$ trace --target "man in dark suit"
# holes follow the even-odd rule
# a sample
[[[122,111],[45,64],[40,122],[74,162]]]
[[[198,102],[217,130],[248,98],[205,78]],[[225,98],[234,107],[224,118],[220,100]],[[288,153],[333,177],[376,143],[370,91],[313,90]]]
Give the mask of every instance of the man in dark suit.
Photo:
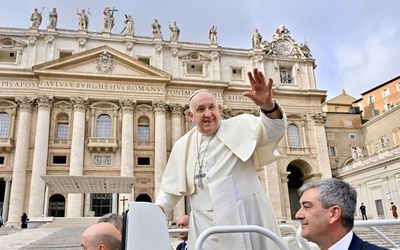
[[[321,250],[378,250],[388,249],[374,245],[362,240],[352,231],[354,224],[354,216],[356,208],[357,191],[346,182],[332,178],[327,178],[304,184],[299,190],[300,198],[300,208],[296,214],[296,218],[300,220],[302,230],[301,235],[306,239],[317,244]]]
[[[180,235],[179,236],[182,241],[177,247],[176,250],[187,250],[187,244],[186,242],[188,238],[188,232],[182,232],[178,234]],[[188,228],[189,226],[189,217],[188,215],[184,215],[180,217],[178,221],[178,228],[181,229]]]

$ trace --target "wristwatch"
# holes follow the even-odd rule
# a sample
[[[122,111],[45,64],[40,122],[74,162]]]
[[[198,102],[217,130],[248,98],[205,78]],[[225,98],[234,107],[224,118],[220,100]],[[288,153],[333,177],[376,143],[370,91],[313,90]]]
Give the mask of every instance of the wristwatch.
[[[276,101],[274,101],[274,105],[273,109],[269,110],[260,109],[262,113],[266,115],[272,113],[278,109],[278,103],[277,105]]]

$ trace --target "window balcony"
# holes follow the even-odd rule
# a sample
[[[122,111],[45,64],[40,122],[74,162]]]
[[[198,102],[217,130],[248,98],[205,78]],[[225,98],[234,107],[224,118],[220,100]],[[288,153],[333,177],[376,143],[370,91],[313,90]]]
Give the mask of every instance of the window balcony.
[[[287,147],[287,150],[286,151],[288,155],[310,155],[310,151],[309,147]]]
[[[88,147],[90,152],[110,152],[110,151],[114,152],[118,150],[118,142],[116,138],[106,138],[90,137],[89,140]]]
[[[11,152],[14,148],[15,147],[14,144],[14,140],[11,138],[0,138],[0,152]]]

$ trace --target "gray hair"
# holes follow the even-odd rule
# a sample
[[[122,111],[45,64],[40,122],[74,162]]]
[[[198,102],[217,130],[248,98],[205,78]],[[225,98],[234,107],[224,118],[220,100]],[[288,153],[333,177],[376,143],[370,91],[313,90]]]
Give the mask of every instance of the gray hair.
[[[121,230],[122,228],[122,217],[119,215],[115,213],[108,213],[99,218],[98,223],[102,222],[106,222],[110,223],[115,226],[118,230]]]
[[[327,209],[335,205],[339,206],[342,211],[342,216],[341,220],[344,226],[348,228],[352,229],[354,225],[354,214],[356,210],[357,193],[355,189],[345,182],[337,179],[331,178],[324,179],[318,180],[304,184],[298,191],[301,197],[305,191],[312,188],[316,188],[318,191],[318,198],[322,203],[323,208]]]

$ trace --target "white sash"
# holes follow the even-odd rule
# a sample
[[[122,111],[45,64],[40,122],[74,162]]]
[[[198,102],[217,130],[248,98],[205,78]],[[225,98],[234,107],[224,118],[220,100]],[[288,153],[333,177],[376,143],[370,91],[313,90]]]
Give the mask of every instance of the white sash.
[[[216,220],[216,225],[247,225],[246,215],[243,204],[243,199],[250,195],[262,190],[262,187],[257,173],[254,168],[248,168],[248,169],[209,184],[209,188],[210,196]],[[249,234],[247,233],[240,234],[236,233],[231,233],[227,234],[218,234],[219,243],[222,250],[239,250],[252,249]]]

